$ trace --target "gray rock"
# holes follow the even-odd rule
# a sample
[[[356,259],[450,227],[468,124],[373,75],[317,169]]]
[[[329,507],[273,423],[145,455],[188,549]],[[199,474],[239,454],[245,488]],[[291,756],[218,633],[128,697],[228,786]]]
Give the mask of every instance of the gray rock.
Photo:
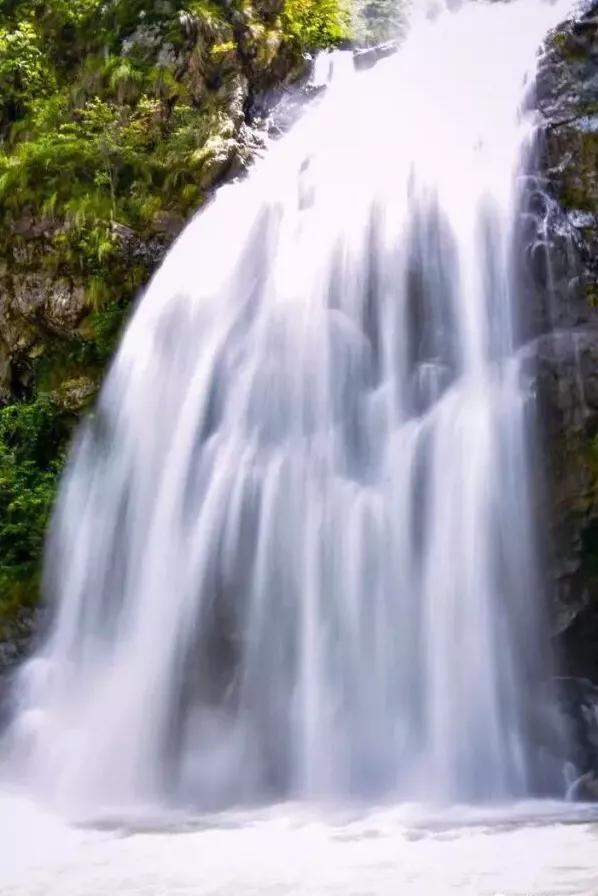
[[[540,428],[540,462],[537,466],[537,503],[546,537],[543,546],[548,587],[552,589],[553,621],[566,672],[598,681],[598,301],[598,136],[595,126],[598,113],[598,2],[593,1],[580,16],[563,24],[549,39],[541,64],[536,101],[544,122],[543,138],[539,146],[529,192],[526,239],[528,247],[525,275],[528,286],[528,335],[535,340],[535,378]]]

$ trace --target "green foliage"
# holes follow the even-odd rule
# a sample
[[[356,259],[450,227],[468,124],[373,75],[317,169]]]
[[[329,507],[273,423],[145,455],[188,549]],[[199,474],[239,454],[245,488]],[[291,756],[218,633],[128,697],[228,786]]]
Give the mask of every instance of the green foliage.
[[[284,32],[287,37],[305,50],[332,46],[339,43],[348,36],[350,24],[349,6],[342,0],[285,0],[282,15],[282,20]]]
[[[0,635],[3,618],[16,595],[20,604],[27,594],[34,593],[34,585],[38,578],[44,535],[54,498],[57,480],[62,466],[73,419],[46,397],[32,402],[10,405],[0,410],[0,598]]]
[[[0,83],[2,90],[0,97],[0,126],[5,127],[26,113],[35,96],[48,94],[54,85],[54,78],[48,62],[41,48],[39,38],[33,26],[25,20],[15,28],[7,27],[0,27]]]
[[[183,77],[185,69],[177,55],[197,32],[186,23],[191,15],[204,26],[202,41],[213,40],[207,50],[213,66],[237,51],[230,10],[211,0],[152,2],[80,0],[5,0],[0,20],[0,122],[5,128],[4,151],[0,142],[0,221],[7,235],[24,213],[61,223],[57,254],[69,244],[75,251],[66,253],[67,261],[79,253],[83,272],[110,257],[109,241],[97,235],[82,238],[81,231],[92,229],[106,234],[110,222],[117,221],[144,233],[160,211],[173,211],[184,216],[201,201],[202,167],[208,159],[201,151],[209,138],[230,137],[226,90],[203,96],[200,104]],[[285,0],[280,18],[280,37],[299,51],[335,43],[345,37],[349,20],[343,0]],[[270,46],[271,33],[256,15],[253,3],[249,20],[254,39]],[[237,5],[243,12],[248,5],[238,0]]]

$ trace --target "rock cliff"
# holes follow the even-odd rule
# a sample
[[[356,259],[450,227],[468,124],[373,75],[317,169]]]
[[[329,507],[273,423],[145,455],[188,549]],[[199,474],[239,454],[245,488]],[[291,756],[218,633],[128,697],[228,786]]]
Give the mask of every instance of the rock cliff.
[[[598,678],[598,4],[594,2],[576,19],[564,24],[550,39],[538,83],[538,107],[544,123],[544,137],[539,156],[538,187],[540,218],[536,241],[531,248],[536,285],[535,321],[538,337],[538,391],[541,422],[541,453],[546,462],[545,473],[549,538],[547,547],[555,594],[555,629],[561,644],[566,671]]]

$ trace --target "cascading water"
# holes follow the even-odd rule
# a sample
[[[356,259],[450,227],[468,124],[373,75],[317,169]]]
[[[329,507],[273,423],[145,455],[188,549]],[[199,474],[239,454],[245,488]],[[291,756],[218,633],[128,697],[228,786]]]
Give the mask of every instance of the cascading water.
[[[501,798],[528,793],[538,787],[533,731],[541,711],[534,687],[543,680],[544,638],[536,573],[526,467],[526,396],[520,376],[516,234],[526,156],[535,134],[534,116],[521,110],[533,83],[536,49],[570,4],[523,0],[507,4],[477,2],[417,19],[398,54],[357,75],[348,56],[341,57],[329,88],[242,182],[227,186],[179,239],[143,298],[108,377],[97,409],[81,433],[65,478],[48,548],[47,583],[59,602],[48,641],[19,674],[15,715],[4,744],[8,769],[37,791],[64,800],[117,806],[137,800],[228,801],[284,795],[315,798],[354,794],[443,799]]]

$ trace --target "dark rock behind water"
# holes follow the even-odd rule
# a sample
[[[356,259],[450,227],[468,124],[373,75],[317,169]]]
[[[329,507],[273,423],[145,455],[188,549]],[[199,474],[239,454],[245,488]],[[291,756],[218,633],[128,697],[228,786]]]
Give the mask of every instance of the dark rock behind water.
[[[554,587],[554,626],[567,672],[598,678],[598,3],[593,3],[575,20],[564,24],[550,39],[538,81],[538,106],[545,123],[543,144],[540,149],[538,187],[545,195],[541,226],[531,253],[539,259],[535,269],[534,324],[539,335],[537,383],[546,492],[545,512],[549,523],[547,545],[551,582]]]
[[[549,38],[537,87],[537,105],[544,123],[531,204],[537,226],[527,254],[531,261],[530,300],[527,317],[536,357],[536,388],[540,428],[536,468],[546,577],[552,610],[554,635],[564,676],[557,681],[557,694],[570,737],[570,761],[576,770],[594,778],[598,769],[598,457],[598,2],[593,1]],[[572,797],[579,796],[572,784]]]

